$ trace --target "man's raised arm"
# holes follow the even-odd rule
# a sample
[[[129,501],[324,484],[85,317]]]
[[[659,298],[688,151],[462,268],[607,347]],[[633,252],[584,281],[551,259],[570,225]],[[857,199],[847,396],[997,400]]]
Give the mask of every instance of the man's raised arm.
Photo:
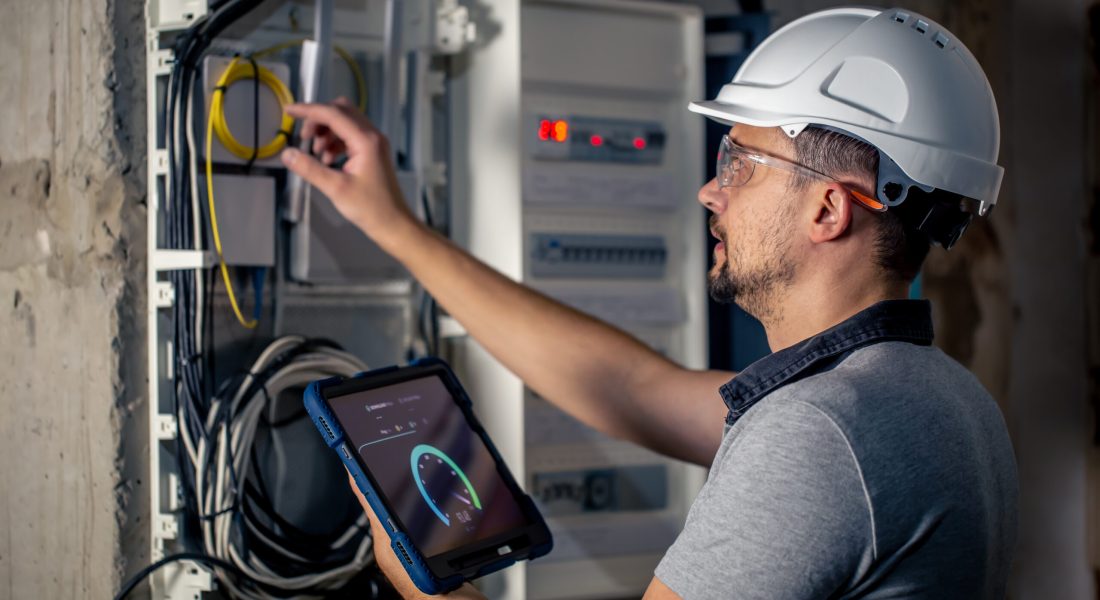
[[[355,109],[340,101],[332,105],[289,105],[287,112],[305,120],[301,136],[313,140],[313,150],[320,160],[292,148],[283,152],[284,164],[324,193],[342,214],[402,264],[477,341],[542,397],[594,428],[618,438],[629,440],[667,455],[707,466],[720,442],[725,408],[718,395],[718,387],[733,375],[726,372],[688,370],[672,362],[624,332],[555,301],[500,274],[419,221],[403,202],[385,138]],[[341,169],[326,166],[343,154],[348,156]]]

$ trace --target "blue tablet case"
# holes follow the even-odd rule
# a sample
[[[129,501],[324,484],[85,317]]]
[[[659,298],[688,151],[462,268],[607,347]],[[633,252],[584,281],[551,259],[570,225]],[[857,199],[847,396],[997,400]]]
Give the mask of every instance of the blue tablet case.
[[[356,484],[390,536],[392,549],[401,561],[412,581],[421,592],[431,595],[444,593],[460,587],[467,579],[460,574],[455,574],[445,578],[437,578],[428,567],[422,555],[408,535],[395,527],[394,521],[352,454],[351,446],[345,443],[345,434],[325,402],[321,392],[323,388],[348,380],[338,377],[311,382],[304,392],[304,405],[313,422],[329,447],[335,451],[352,476]],[[417,360],[409,366],[441,365],[446,373],[450,389],[456,392],[455,401],[468,408],[472,404],[464,389],[445,362],[435,357]],[[472,578],[479,577],[506,568],[516,561],[511,558],[505,558],[481,567]],[[531,559],[547,554],[552,548],[552,539],[545,544],[531,547],[526,558]],[[370,377],[399,370],[396,365],[355,375],[354,379]],[[489,451],[498,464],[505,464],[492,441],[486,435],[485,439]],[[530,510],[530,514],[539,514],[529,496],[524,493],[520,499]],[[481,429],[480,424],[470,412],[475,429]]]

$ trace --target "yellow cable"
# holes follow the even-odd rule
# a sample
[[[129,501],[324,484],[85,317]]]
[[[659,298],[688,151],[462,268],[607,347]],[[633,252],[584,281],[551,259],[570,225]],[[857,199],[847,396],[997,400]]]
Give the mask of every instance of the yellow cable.
[[[224,115],[221,110],[221,103],[229,73],[233,72],[234,68],[239,62],[239,58],[234,58],[220,79],[214,91],[205,139],[205,159],[207,191],[212,232],[220,268],[232,309],[237,319],[245,328],[254,329],[259,322],[255,319],[245,319],[239,307],[226,264],[224,260],[217,219],[214,196],[212,150],[212,143],[215,129],[216,115],[221,114],[224,123]],[[248,159],[251,155],[251,151],[243,157]],[[284,124],[287,117],[284,112]],[[293,125],[292,120],[287,130]],[[251,64],[249,70],[251,74]]]
[[[257,59],[261,58],[301,44],[306,40],[302,38],[281,43],[265,48],[253,53],[252,56]]]
[[[357,107],[361,113],[365,113],[367,108],[367,86],[365,78],[355,58],[347,51],[339,46],[334,46],[334,50],[344,61],[348,66],[355,80],[357,92]]]
[[[268,142],[257,149],[241,144],[233,135],[229,128],[224,111],[224,96],[228,87],[240,79],[257,79],[274,92],[281,108],[295,101],[289,89],[273,72],[257,64],[255,72],[251,63],[241,62],[239,57],[233,59],[217,81],[211,101],[210,115],[212,128],[222,145],[234,155],[245,160],[270,158],[283,149],[292,130],[294,119],[283,110],[279,133]]]
[[[358,63],[352,54],[336,44],[333,49],[347,65],[355,80],[357,100],[357,106],[360,111],[366,113],[368,93],[366,79]],[[301,44],[306,40],[304,38],[281,43],[255,52],[252,56],[256,58],[261,58]]]
[[[241,62],[239,57],[235,57],[219,78],[212,95],[206,135],[206,182],[212,233],[221,273],[234,314],[242,326],[253,330],[259,322],[255,319],[245,319],[240,309],[223,255],[218,226],[214,197],[212,155],[212,141],[215,134],[227,150],[239,158],[246,160],[268,158],[275,155],[284,148],[294,124],[294,119],[283,110],[280,132],[266,144],[257,149],[241,144],[232,134],[225,119],[224,98],[226,91],[231,84],[242,79],[258,79],[274,93],[282,107],[294,102],[294,98],[285,84],[270,69],[257,65],[255,71],[251,62]],[[337,46],[333,49],[345,61],[355,78],[359,111],[366,112],[367,87],[365,78],[353,56],[343,48]],[[268,55],[302,43],[305,40],[295,40],[270,47],[253,54],[254,58]]]

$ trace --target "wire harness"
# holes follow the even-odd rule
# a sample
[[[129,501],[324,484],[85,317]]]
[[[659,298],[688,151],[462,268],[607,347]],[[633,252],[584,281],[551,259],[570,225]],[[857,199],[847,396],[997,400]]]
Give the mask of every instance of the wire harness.
[[[235,596],[247,598],[320,597],[343,586],[373,561],[372,544],[365,515],[361,513],[344,529],[322,543],[301,544],[302,535],[276,513],[270,502],[256,490],[266,487],[259,479],[254,448],[263,415],[273,413],[280,394],[305,387],[311,381],[333,376],[350,376],[366,370],[365,363],[327,342],[292,336],[276,339],[262,352],[249,371],[227,381],[212,400],[201,431],[180,430],[193,473],[195,504],[200,508],[199,517],[203,547],[208,555],[232,565],[249,578],[246,582],[215,562],[214,571]],[[272,442],[276,458],[286,457],[275,437]]]
[[[372,543],[365,517],[358,511],[324,535],[304,535],[275,510],[257,470],[256,442],[267,422],[280,391],[292,390],[310,380],[336,375],[350,375],[367,368],[360,361],[329,343],[297,337],[277,339],[261,354],[249,371],[231,377],[215,390],[212,318],[215,269],[174,269],[164,275],[175,291],[168,338],[166,373],[171,382],[172,409],[177,419],[176,456],[182,512],[181,552],[167,556],[147,567],[119,589],[122,598],[151,574],[178,560],[207,564],[230,596],[248,598],[325,597],[333,594],[373,562]],[[195,138],[196,83],[200,62],[212,43],[228,27],[262,3],[258,0],[220,0],[173,40],[173,60],[164,100],[163,127],[169,168],[158,205],[164,216],[163,236],[156,243],[163,249],[204,251],[204,221],[199,174],[202,160]],[[264,73],[248,57],[237,72],[240,78],[252,78],[256,95]],[[366,98],[365,80],[350,61],[363,104]],[[248,159],[265,147],[255,137],[251,148],[244,147]],[[282,453],[275,436],[271,436],[272,451]],[[217,213],[208,205],[211,222]],[[281,132],[276,141],[287,141]]]

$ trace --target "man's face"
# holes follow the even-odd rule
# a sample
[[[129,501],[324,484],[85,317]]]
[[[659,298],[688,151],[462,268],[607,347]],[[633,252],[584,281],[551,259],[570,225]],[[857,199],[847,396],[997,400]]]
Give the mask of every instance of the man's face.
[[[761,320],[773,315],[782,293],[794,279],[797,260],[794,241],[796,198],[791,188],[791,175],[784,171],[756,164],[751,178],[742,186],[719,189],[717,180],[711,180],[699,191],[698,200],[713,213],[710,219],[710,231],[720,242],[715,249],[713,266],[708,275],[708,286],[712,298],[719,302],[734,302],[750,314]],[[778,129],[737,125],[728,132],[734,142],[746,148],[790,160],[794,159],[792,146]]]

